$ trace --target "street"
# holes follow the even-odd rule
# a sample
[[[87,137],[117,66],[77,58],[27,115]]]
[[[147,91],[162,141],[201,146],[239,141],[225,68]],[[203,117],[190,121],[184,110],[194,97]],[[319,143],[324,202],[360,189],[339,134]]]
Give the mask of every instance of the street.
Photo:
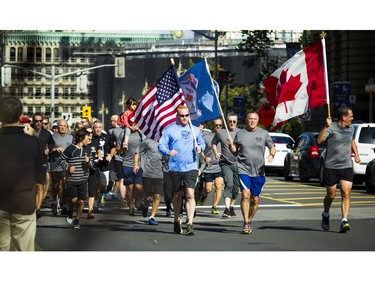
[[[61,216],[52,216],[48,209],[43,210],[46,214],[38,220],[37,237],[38,251],[371,251],[375,250],[375,239],[371,238],[375,230],[375,196],[371,195],[360,189],[352,189],[352,205],[349,220],[352,230],[345,234],[338,233],[341,216],[340,211],[340,194],[336,199],[331,210],[331,229],[327,232],[322,231],[320,226],[322,209],[322,200],[326,190],[315,183],[285,182],[277,178],[271,177],[267,181],[253,225],[254,231],[252,235],[241,235],[242,225],[242,217],[238,199],[235,207],[237,215],[235,218],[224,219],[219,215],[212,215],[210,211],[212,199],[212,192],[208,198],[205,206],[197,206],[197,214],[194,223],[197,234],[193,237],[173,234],[173,219],[165,217],[164,204],[160,206],[156,219],[160,225],[152,226],[147,224],[147,219],[142,217],[140,212],[136,212],[136,216],[129,216],[127,208],[121,205],[119,201],[114,199],[107,200],[105,205],[96,215],[94,220],[87,220],[85,212],[81,218],[81,230],[75,230],[65,222],[65,218]],[[223,212],[223,204],[218,207]]]
[[[129,216],[126,209],[116,200],[108,200],[94,220],[87,220],[85,212],[81,218],[81,230],[74,230],[72,226],[67,224],[64,217],[51,215],[50,209],[44,209],[45,216],[38,220],[37,237],[37,251],[33,255],[34,259],[30,263],[29,256],[3,255],[10,271],[19,270],[18,264],[22,261],[24,269],[18,273],[20,277],[29,278],[31,273],[40,277],[39,270],[35,271],[36,265],[42,266],[49,275],[56,274],[55,280],[65,280],[64,267],[72,268],[78,263],[77,275],[90,276],[95,280],[113,277],[117,279],[119,275],[140,276],[146,268],[162,271],[158,275],[164,277],[167,271],[188,266],[195,276],[202,274],[208,274],[213,278],[221,280],[244,277],[241,262],[249,264],[257,262],[252,276],[293,280],[305,279],[312,280],[320,278],[336,280],[340,275],[341,266],[349,266],[354,269],[344,273],[347,279],[372,276],[371,267],[374,258],[375,242],[375,196],[366,193],[362,187],[354,187],[352,193],[352,204],[349,221],[352,228],[347,234],[338,233],[340,220],[339,193],[331,210],[331,229],[327,233],[320,228],[322,208],[322,200],[326,190],[315,182],[307,183],[293,182],[286,182],[277,177],[268,177],[253,226],[255,233],[248,235],[241,234],[242,226],[242,215],[237,201],[235,218],[223,219],[219,216],[210,214],[212,193],[208,198],[205,206],[199,206],[194,223],[197,234],[193,236],[178,235],[173,233],[172,218],[166,218],[163,204],[156,218],[160,225],[154,226],[148,225],[139,211],[134,217]],[[333,270],[322,269],[322,265],[332,263],[335,259],[337,268]],[[189,280],[192,276],[183,274],[178,279]],[[223,266],[228,270],[222,270],[216,266]],[[223,212],[223,204],[218,208]]]

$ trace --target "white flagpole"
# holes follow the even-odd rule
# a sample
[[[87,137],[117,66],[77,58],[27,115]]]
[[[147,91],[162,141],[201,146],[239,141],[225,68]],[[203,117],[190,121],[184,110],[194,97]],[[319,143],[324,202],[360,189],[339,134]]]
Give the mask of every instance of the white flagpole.
[[[331,117],[330,108],[330,103],[329,88],[328,75],[327,64],[326,53],[325,38],[325,34],[323,31],[321,35],[322,39],[321,38],[323,53],[324,72],[324,78],[326,93],[326,98],[328,111],[328,115],[329,119]]]

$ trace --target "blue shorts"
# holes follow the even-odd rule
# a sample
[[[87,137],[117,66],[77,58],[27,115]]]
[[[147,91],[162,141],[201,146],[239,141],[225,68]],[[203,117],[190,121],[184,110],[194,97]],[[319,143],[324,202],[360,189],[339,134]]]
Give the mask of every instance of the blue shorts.
[[[263,176],[251,177],[248,175],[244,174],[240,174],[239,176],[240,180],[240,188],[242,192],[245,188],[246,189],[250,190],[252,196],[260,196],[262,189],[266,181],[266,178]]]
[[[134,174],[133,169],[132,167],[123,166],[124,183],[125,185],[136,184],[142,185],[142,176],[143,172],[141,168],[138,170],[137,174]]]

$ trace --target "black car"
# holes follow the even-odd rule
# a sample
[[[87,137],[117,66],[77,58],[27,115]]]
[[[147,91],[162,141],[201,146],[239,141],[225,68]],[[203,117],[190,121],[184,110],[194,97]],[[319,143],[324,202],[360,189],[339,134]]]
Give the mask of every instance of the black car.
[[[375,159],[373,159],[367,164],[365,172],[365,184],[367,193],[371,193],[371,194],[375,193]]]
[[[291,148],[291,152],[287,153],[284,162],[284,179],[287,181],[292,181],[295,177],[299,177],[300,181],[307,182],[312,178],[319,178],[320,161],[320,156],[325,146],[323,145],[318,145],[317,140],[318,132],[302,132],[296,140],[294,145],[292,145],[286,147]]]

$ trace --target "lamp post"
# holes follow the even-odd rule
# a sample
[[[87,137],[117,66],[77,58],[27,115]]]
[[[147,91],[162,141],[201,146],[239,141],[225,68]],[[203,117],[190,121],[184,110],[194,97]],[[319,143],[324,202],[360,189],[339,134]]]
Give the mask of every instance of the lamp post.
[[[369,94],[369,123],[372,123],[373,121],[373,95],[375,92],[375,78],[369,78],[365,87],[365,91]]]

